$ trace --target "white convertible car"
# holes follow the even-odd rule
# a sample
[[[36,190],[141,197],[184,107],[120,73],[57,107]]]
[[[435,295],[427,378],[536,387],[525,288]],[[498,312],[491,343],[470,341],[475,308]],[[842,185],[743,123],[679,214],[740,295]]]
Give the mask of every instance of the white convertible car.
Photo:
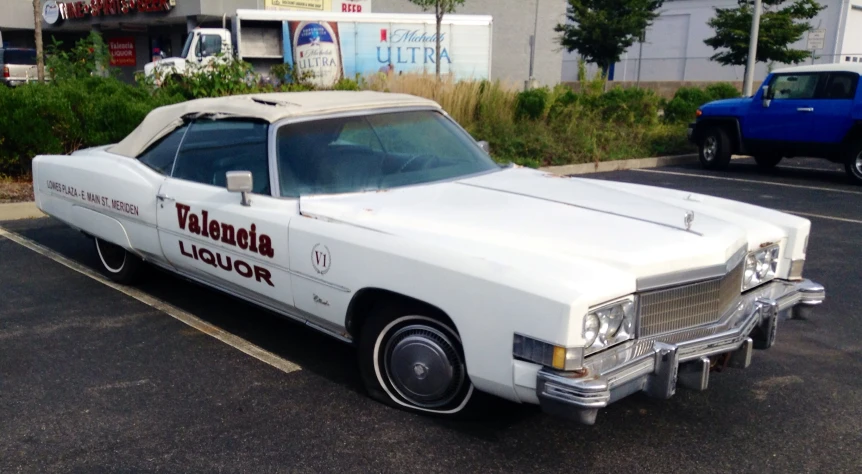
[[[63,156],[38,156],[32,163],[38,208],[93,238],[104,273],[119,282],[132,283],[144,261],[257,304],[357,346],[361,374],[371,396],[390,405],[431,414],[457,416],[477,406],[477,391],[522,403],[539,404],[546,412],[593,424],[599,409],[636,391],[667,399],[679,386],[704,390],[715,367],[748,367],[754,349],[773,345],[779,320],[803,317],[802,311],[825,300],[825,288],[802,277],[811,222],[802,218],[751,205],[687,192],[606,181],[556,177],[540,171],[495,164],[488,152],[432,101],[406,95],[365,92],[307,92],[196,100],[156,109],[124,141]]]

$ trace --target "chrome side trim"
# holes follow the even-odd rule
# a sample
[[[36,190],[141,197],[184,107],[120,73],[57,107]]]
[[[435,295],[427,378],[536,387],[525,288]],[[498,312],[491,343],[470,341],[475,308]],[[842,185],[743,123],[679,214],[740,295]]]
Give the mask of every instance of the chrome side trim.
[[[721,277],[735,269],[738,264],[744,259],[747,254],[747,246],[743,246],[734,253],[728,261],[723,264],[716,265],[694,269],[690,269],[669,273],[639,278],[636,284],[636,291],[640,292],[693,283],[700,281],[713,279]]]

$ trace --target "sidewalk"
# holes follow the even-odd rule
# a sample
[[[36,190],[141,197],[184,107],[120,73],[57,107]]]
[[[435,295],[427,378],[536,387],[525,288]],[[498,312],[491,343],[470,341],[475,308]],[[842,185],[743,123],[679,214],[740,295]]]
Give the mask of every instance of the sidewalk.
[[[36,206],[35,202],[32,201],[28,202],[0,204],[0,222],[5,221],[38,218],[46,216]]]

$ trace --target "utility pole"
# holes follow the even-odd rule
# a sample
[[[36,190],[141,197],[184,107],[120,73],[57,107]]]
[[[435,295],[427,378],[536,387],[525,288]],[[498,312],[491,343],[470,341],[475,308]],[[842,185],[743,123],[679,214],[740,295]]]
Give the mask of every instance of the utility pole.
[[[749,51],[745,73],[743,96],[748,97],[752,96],[753,84],[755,69],[760,20],[762,11],[762,0],[755,0],[755,4],[751,28],[750,35]]]
[[[43,83],[45,79],[44,53],[42,33],[41,8],[41,0],[33,0],[34,18],[35,38],[37,61],[37,77],[39,82]]]
[[[536,41],[538,28],[539,6],[540,0],[536,0],[536,9],[534,23],[534,31],[530,38],[530,52],[529,75],[526,87],[527,90],[534,88],[536,85],[534,71],[536,47]]]

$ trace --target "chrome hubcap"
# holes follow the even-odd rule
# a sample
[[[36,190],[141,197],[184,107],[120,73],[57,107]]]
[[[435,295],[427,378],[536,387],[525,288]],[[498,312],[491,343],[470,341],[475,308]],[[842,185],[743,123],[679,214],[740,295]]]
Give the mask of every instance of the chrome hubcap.
[[[458,395],[465,383],[465,373],[463,361],[450,336],[432,327],[421,325],[410,325],[400,329],[391,337],[386,345],[384,355],[386,376],[399,395],[409,402],[419,407],[430,408],[440,407],[449,403]]]
[[[717,148],[718,146],[716,138],[712,136],[710,136],[705,139],[703,147],[703,155],[706,160],[709,161],[713,160],[717,153]]]
[[[99,256],[104,266],[110,271],[114,273],[117,273],[121,271],[125,262],[126,253],[124,249],[116,245],[96,239],[96,244]]]
[[[855,162],[855,166],[857,175],[862,176],[862,152],[860,152],[857,156]]]

